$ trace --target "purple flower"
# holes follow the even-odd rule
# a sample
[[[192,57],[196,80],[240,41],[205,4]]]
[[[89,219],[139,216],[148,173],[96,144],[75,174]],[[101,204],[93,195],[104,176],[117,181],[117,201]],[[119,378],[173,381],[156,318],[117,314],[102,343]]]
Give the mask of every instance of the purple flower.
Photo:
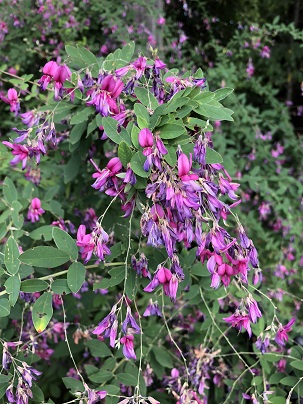
[[[297,318],[293,318],[284,326],[281,325],[283,324],[280,324],[277,332],[275,337],[275,341],[278,345],[283,346],[286,344],[284,343],[288,341],[288,331],[289,333],[292,329],[292,325],[295,323],[296,319]]]
[[[141,333],[141,329],[140,328],[136,322],[133,316],[132,316],[130,307],[128,305],[127,310],[127,312],[126,317],[122,325],[122,330],[124,334],[127,334],[127,332],[131,332],[130,331],[128,328],[128,324],[130,324],[132,333],[136,333],[140,334]]]
[[[98,335],[100,335],[104,333],[104,337],[106,338],[110,337],[110,346],[114,348],[116,339],[117,330],[118,324],[116,314],[115,315],[116,310],[116,306],[114,306],[111,311],[99,324],[92,333]]]
[[[7,97],[1,96],[0,97],[4,102],[10,105],[10,111],[15,113],[15,116],[17,116],[20,109],[20,104],[17,91],[13,88],[10,88],[7,93]]]
[[[257,318],[261,318],[262,316],[262,314],[260,310],[256,301],[250,296],[250,297],[246,299],[246,301],[248,308],[248,312],[250,319],[253,323],[255,323],[257,322]]]
[[[159,307],[157,302],[153,302],[151,299],[150,302],[146,308],[143,314],[143,316],[147,317],[150,316],[157,316],[162,317],[162,313]]]
[[[196,180],[199,178],[198,175],[194,174],[189,174],[190,169],[191,171],[192,161],[192,157],[190,154],[190,159],[183,153],[181,153],[178,159],[178,174],[182,181],[185,181]]]

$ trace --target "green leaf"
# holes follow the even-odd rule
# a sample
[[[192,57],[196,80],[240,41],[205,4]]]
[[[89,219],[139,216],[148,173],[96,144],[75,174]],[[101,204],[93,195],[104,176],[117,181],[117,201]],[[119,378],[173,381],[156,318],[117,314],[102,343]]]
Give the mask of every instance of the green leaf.
[[[159,133],[161,138],[164,139],[173,139],[177,138],[186,132],[185,127],[181,125],[177,124],[166,124],[156,129],[156,133]]]
[[[75,144],[80,141],[81,138],[85,131],[87,126],[87,122],[85,120],[84,122],[77,124],[73,127],[70,133],[70,142],[71,144]]]
[[[6,298],[0,298],[0,317],[7,317],[10,313],[10,311],[11,307],[8,299]]]
[[[295,361],[297,360],[290,362],[290,366],[291,366],[296,369],[301,370],[303,371],[303,361],[301,360],[299,360]]]
[[[128,272],[127,274],[127,278],[125,284],[125,288],[124,290],[126,294],[129,299],[133,300],[135,296],[135,291],[137,279],[135,271],[131,268]]]
[[[166,148],[168,151],[169,152],[165,155],[164,156],[165,161],[172,167],[174,167],[175,166],[177,162],[177,158],[176,149],[174,147],[170,146],[166,146]]]
[[[18,272],[20,264],[19,258],[20,254],[17,243],[13,237],[14,236],[10,236],[5,246],[4,253],[4,263],[7,269],[10,274],[14,275]]]
[[[131,145],[131,141],[130,136],[126,130],[123,131],[124,128],[120,127],[121,131],[119,134],[117,128],[118,122],[114,119],[110,117],[104,117],[102,120],[102,125],[106,134],[114,143],[119,144],[123,141],[129,145],[130,147]]]
[[[130,41],[128,44],[121,49],[120,56],[119,55],[120,60],[119,60],[122,64],[123,65],[119,67],[122,67],[131,61],[133,55],[135,50],[135,43],[134,41]]]
[[[198,102],[200,104],[207,104],[212,101],[215,97],[215,94],[213,92],[205,91],[205,92],[197,94],[194,98],[194,101]]]
[[[22,227],[24,220],[23,216],[20,216],[19,213],[22,208],[22,206],[20,202],[16,200],[12,202],[12,203],[10,212],[14,226],[19,229],[20,228]]]
[[[48,324],[52,317],[53,313],[52,300],[52,296],[50,292],[44,292],[36,301],[33,306],[32,313],[32,317],[34,326],[37,332],[40,333],[45,330]]]
[[[97,357],[102,357],[100,358],[111,356],[112,354],[110,350],[104,342],[94,339],[87,341],[85,345],[88,347],[92,355],[92,356]]]
[[[206,149],[206,163],[209,164],[216,164],[224,162],[222,157],[219,153],[212,149],[208,147]]]
[[[52,232],[53,238],[58,249],[67,253],[72,260],[77,260],[78,256],[78,248],[75,241],[68,233],[57,227],[53,227],[53,231]]]
[[[93,76],[98,76],[99,72],[99,66],[98,61],[95,55],[87,49],[79,45],[77,45],[79,55],[82,60],[87,66],[92,73]]]
[[[83,264],[78,262],[73,262],[75,263],[72,263],[68,270],[67,275],[67,282],[68,286],[73,293],[77,293],[79,291],[83,284],[85,280],[86,270]]]
[[[282,378],[280,381],[281,384],[283,385],[292,387],[296,385],[294,384],[297,384],[298,380],[298,378],[293,376],[289,376]]]
[[[0,224],[0,240],[2,240],[6,234],[7,232],[7,224],[4,222]]]
[[[64,167],[64,183],[66,184],[73,180],[77,175],[79,171],[81,163],[81,159],[79,153],[73,153],[71,157],[68,162]]]
[[[234,91],[234,89],[226,87],[222,88],[221,88],[215,91],[215,95],[214,99],[217,101],[219,101],[223,99],[229,95]]]
[[[9,277],[4,284],[5,287],[7,292],[9,295],[9,301],[12,307],[13,306],[16,304],[16,303],[18,299],[20,290],[20,286],[21,282],[19,277],[18,275],[14,275],[14,276]]]
[[[95,111],[96,110],[92,107],[88,107],[86,106],[85,108],[80,111],[79,111],[74,115],[72,117],[70,121],[70,125],[79,124],[87,121],[89,116],[93,114]]]
[[[233,121],[233,119],[231,116],[233,113],[233,111],[229,109],[212,105],[206,104],[202,104],[204,105],[199,105],[196,109],[195,107],[195,112],[201,115],[211,119],[213,120],[217,120],[222,121],[222,120]]]
[[[132,144],[136,147],[134,148],[139,149],[140,145],[139,146],[138,136],[139,138],[140,129],[135,125],[133,125],[131,132],[131,136]]]
[[[112,372],[104,370],[101,369],[101,370],[89,376],[89,380],[95,383],[101,383],[106,382],[113,378],[114,376]]]
[[[116,375],[119,382],[127,386],[136,386],[137,384],[137,378],[130,374],[120,373]]]
[[[56,294],[63,295],[72,293],[68,286],[67,281],[66,279],[57,279],[52,282],[51,287],[52,291]]]
[[[13,201],[17,200],[17,191],[15,186],[12,180],[8,177],[6,177],[3,182],[3,189],[4,197],[9,205],[12,205]]]
[[[52,235],[53,227],[55,227],[50,225],[46,225],[38,228],[29,233],[29,235],[32,239],[37,240],[44,239],[44,241],[48,241],[52,240]]]
[[[63,377],[62,380],[66,387],[66,388],[70,390],[72,394],[74,394],[78,392],[84,392],[84,387],[82,381],[75,379],[71,377]]]
[[[152,349],[153,354],[154,354],[156,359],[159,363],[161,365],[164,367],[173,368],[173,362],[171,357],[169,353],[162,347],[154,346]]]
[[[142,129],[147,128],[149,125],[150,116],[146,108],[142,104],[136,103],[134,106],[134,110],[139,128]]]
[[[118,150],[118,156],[124,168],[127,169],[127,165],[130,161],[132,157],[132,153],[130,148],[129,147],[126,143],[127,142],[122,141],[119,145]]]
[[[146,172],[145,170],[144,172],[143,166],[146,160],[146,158],[142,153],[141,151],[137,151],[133,156],[130,162],[131,169],[132,169],[134,173],[140,177],[147,178],[150,176],[150,171]]]
[[[53,247],[45,246],[39,246],[26,251],[20,255],[20,259],[23,263],[38,267],[47,268],[54,268],[59,266],[67,262],[70,258],[67,253],[64,252]]]
[[[26,293],[33,293],[42,291],[48,288],[48,284],[46,281],[37,279],[28,279],[30,280],[25,280],[21,282],[21,291],[25,292]]]
[[[159,105],[159,104],[156,98],[148,89],[141,87],[136,87],[134,91],[139,101],[146,107],[150,110],[155,110]]]

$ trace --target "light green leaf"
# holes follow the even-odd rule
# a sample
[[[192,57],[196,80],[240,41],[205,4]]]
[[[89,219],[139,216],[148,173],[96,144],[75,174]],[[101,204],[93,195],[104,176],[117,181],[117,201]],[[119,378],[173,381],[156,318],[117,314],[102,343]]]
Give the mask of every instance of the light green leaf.
[[[53,227],[55,227],[50,225],[46,225],[38,228],[29,233],[29,235],[32,239],[37,240],[44,239],[44,241],[48,241],[52,240],[52,235]]]
[[[119,145],[118,150],[118,156],[124,168],[127,169],[127,166],[130,161],[132,157],[132,153],[130,148],[129,147],[126,143],[127,142],[122,141]]]
[[[87,125],[87,121],[84,121],[84,122],[77,124],[73,127],[70,133],[70,142],[71,144],[75,144],[80,141],[80,140],[86,129]]]
[[[156,129],[156,133],[159,133],[161,138],[164,139],[173,139],[177,138],[187,131],[186,130],[184,126],[177,124],[166,124]]]
[[[20,261],[27,264],[38,267],[47,268],[54,268],[59,266],[67,262],[70,258],[68,254],[64,252],[53,247],[45,246],[39,246],[26,251],[20,255]]]
[[[136,87],[134,91],[139,101],[146,107],[150,110],[155,110],[159,105],[159,104],[156,98],[148,89],[141,87]]]
[[[222,120],[233,121],[233,119],[231,115],[233,114],[233,111],[229,109],[222,107],[206,104],[202,104],[204,105],[199,105],[196,109],[195,107],[195,112],[201,115],[211,119],[213,120],[217,120],[222,121]]]
[[[221,88],[215,91],[215,95],[214,99],[217,101],[219,101],[223,99],[229,95],[234,91],[234,89],[226,87],[222,88]]]
[[[75,263],[72,263],[68,270],[67,275],[67,282],[68,286],[73,293],[77,293],[79,291],[83,284],[85,280],[86,270],[83,264],[78,262],[73,262]]]
[[[58,249],[67,253],[72,260],[77,260],[78,256],[78,248],[76,244],[76,242],[68,233],[57,227],[53,227],[53,231],[52,232],[53,238]]]
[[[146,160],[146,157],[141,153],[143,152],[139,151],[134,154],[130,162],[131,169],[132,169],[135,174],[139,176],[144,178],[148,178],[150,174],[150,171],[146,172],[145,170],[144,172],[143,166]]]
[[[104,130],[106,134],[114,143],[119,144],[123,141],[129,145],[131,146],[131,143],[130,136],[126,130],[119,133],[117,128],[118,122],[114,119],[110,117],[104,117],[102,120],[102,124],[104,128]]]
[[[52,296],[50,292],[45,292],[37,299],[33,306],[32,313],[32,317],[34,326],[37,332],[40,333],[44,331],[52,317],[53,313],[52,300]]]
[[[290,366],[291,366],[296,369],[301,370],[303,371],[303,361],[301,360],[299,360],[295,361],[297,360],[290,362]]]
[[[17,243],[13,237],[14,236],[10,236],[5,246],[4,253],[4,263],[9,273],[13,275],[17,273],[19,269],[20,263],[19,258],[20,254]]]

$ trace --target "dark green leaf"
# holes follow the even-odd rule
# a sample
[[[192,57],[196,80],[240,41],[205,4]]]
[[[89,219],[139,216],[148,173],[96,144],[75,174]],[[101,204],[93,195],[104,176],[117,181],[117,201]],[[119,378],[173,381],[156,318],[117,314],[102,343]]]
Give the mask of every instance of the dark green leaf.
[[[114,377],[113,373],[105,370],[101,370],[89,376],[89,380],[95,383],[101,383],[106,382],[113,378]]]
[[[8,299],[6,298],[0,298],[0,317],[4,317],[9,316],[11,307]]]
[[[67,164],[64,167],[64,183],[66,184],[74,179],[77,175],[79,171],[81,163],[81,159],[79,153],[73,153],[71,157]]]
[[[150,116],[146,108],[142,104],[136,103],[134,106],[134,110],[139,128],[141,129],[148,128]]]
[[[75,144],[80,141],[81,138],[86,129],[87,125],[87,123],[86,121],[75,125],[72,129],[70,133],[70,142],[71,144]]]
[[[40,333],[44,331],[52,317],[53,313],[52,300],[52,296],[50,292],[44,292],[36,301],[33,306],[32,313],[32,317],[34,326],[37,332]]]
[[[22,206],[19,201],[16,200],[12,202],[11,207],[11,211],[10,211],[13,223],[15,227],[19,229],[20,228],[22,227],[24,220],[23,216],[19,215],[19,212],[22,208]]]
[[[298,381],[298,378],[293,376],[287,376],[280,380],[280,382],[282,385],[292,387],[296,385]]]
[[[47,289],[48,285],[48,284],[46,281],[37,279],[28,279],[30,280],[25,280],[21,282],[21,291],[25,292],[26,293],[30,293],[39,292],[44,290]]]
[[[19,277],[18,275],[14,275],[14,276],[9,277],[4,284],[5,287],[7,292],[9,295],[9,301],[12,307],[13,306],[14,306],[18,299],[20,290],[20,286],[21,282]]]
[[[167,350],[163,347],[154,346],[152,349],[153,354],[154,354],[156,359],[159,363],[161,365],[164,367],[173,368],[173,362],[171,357]]]
[[[71,293],[71,291],[68,286],[67,281],[66,279],[57,279],[53,281],[51,287],[52,291],[56,294],[62,295]]]
[[[73,293],[77,293],[79,291],[83,284],[85,280],[86,270],[83,264],[78,262],[73,262],[75,263],[72,263],[68,270],[67,277],[67,282],[68,286]]]
[[[70,390],[72,394],[74,394],[78,392],[84,392],[84,387],[82,381],[75,379],[71,377],[63,377],[62,380],[66,387],[66,388]]]
[[[93,357],[100,357],[102,358],[107,357],[112,355],[111,351],[110,350],[104,342],[94,339],[93,339],[86,342],[86,345],[89,349]]]
[[[39,246],[29,250],[25,251],[20,257],[21,262],[31,265],[44,268],[54,268],[59,266],[67,262],[70,258],[67,253],[64,252],[53,247],[45,246]]]
[[[89,116],[93,114],[95,111],[96,110],[92,107],[86,107],[80,111],[76,112],[76,114],[71,117],[70,123],[71,125],[78,124],[82,123],[87,121]]]
[[[4,263],[9,273],[13,275],[17,273],[19,269],[20,263],[19,258],[20,254],[17,243],[13,237],[11,235],[6,243],[4,251]]]
[[[296,360],[298,361],[294,361],[290,362],[290,366],[291,366],[296,369],[301,370],[303,371],[303,361],[301,360]]]
[[[217,120],[222,121],[222,120],[233,121],[233,119],[231,115],[233,114],[233,111],[229,109],[208,104],[202,104],[204,105],[199,105],[196,109],[195,107],[195,112],[201,115],[211,119],[213,120]]]
[[[53,238],[58,249],[65,252],[73,260],[77,260],[78,256],[78,248],[75,241],[68,233],[57,227],[53,227],[53,231],[52,232]]]
[[[116,375],[119,382],[127,386],[136,386],[137,384],[137,378],[130,374],[120,373]]]

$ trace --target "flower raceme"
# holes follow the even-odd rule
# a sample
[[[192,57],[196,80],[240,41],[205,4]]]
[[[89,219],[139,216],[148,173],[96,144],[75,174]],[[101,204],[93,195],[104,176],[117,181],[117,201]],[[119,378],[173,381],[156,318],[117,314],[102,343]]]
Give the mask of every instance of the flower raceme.
[[[77,241],[76,243],[80,248],[81,257],[86,264],[91,258],[93,253],[102,261],[104,261],[106,255],[110,255],[110,250],[107,245],[109,238],[108,234],[104,230],[101,225],[97,221],[97,224],[92,233],[86,234],[86,225],[80,225],[78,229],[77,236]]]

